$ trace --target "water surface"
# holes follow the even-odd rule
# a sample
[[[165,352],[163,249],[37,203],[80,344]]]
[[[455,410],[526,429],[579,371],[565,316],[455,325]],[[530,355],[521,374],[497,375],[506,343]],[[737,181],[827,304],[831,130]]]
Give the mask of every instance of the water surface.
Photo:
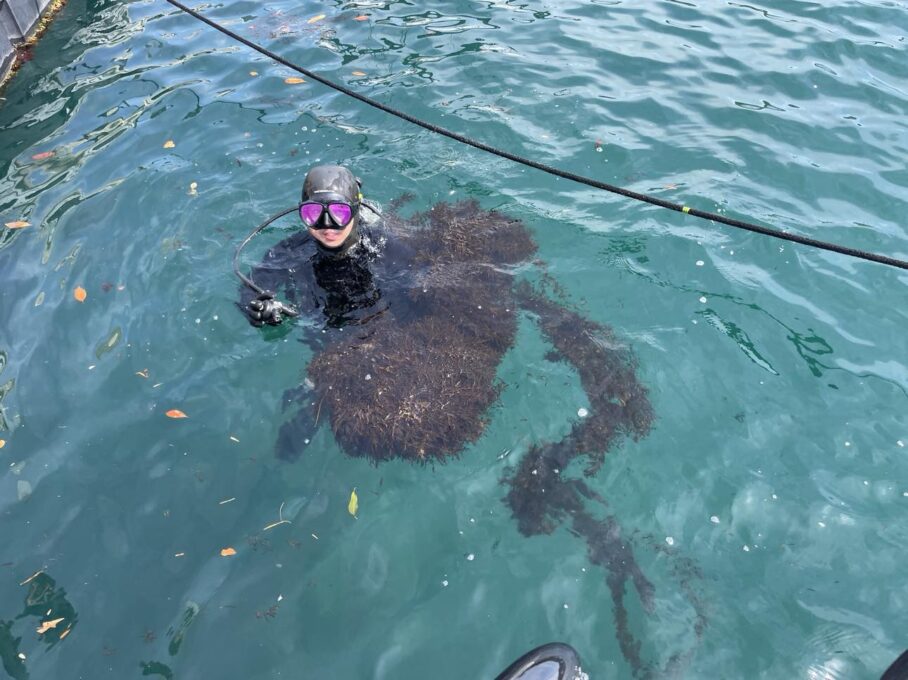
[[[662,668],[673,653],[693,652],[680,677],[876,677],[906,646],[908,587],[903,576],[908,528],[908,376],[904,273],[735,231],[568,183],[455,144],[310,83],[286,84],[292,74],[159,1],[70,1],[0,101],[0,218],[32,225],[0,233],[0,439],[0,655],[11,678],[204,677],[490,678],[530,646],[557,639],[575,645],[593,679],[631,677],[615,637],[614,609],[603,569],[590,564],[583,543],[567,531],[524,539],[502,503],[501,478],[532,444],[561,437],[587,402],[575,371],[546,359],[548,345],[525,317],[498,373],[506,385],[484,435],[455,461],[432,468],[348,458],[323,427],[300,462],[287,466],[272,456],[283,390],[296,384],[312,355],[295,330],[272,334],[249,328],[234,307],[233,247],[260,219],[295,202],[306,169],[315,162],[347,163],[363,178],[366,196],[383,203],[411,191],[420,211],[442,200],[473,199],[524,220],[539,245],[539,255],[571,304],[595,322],[607,325],[634,351],[657,418],[648,437],[615,447],[590,485],[607,500],[657,593],[652,615],[630,602],[630,617],[647,660]],[[203,7],[206,15],[316,71],[420,117],[559,167],[680,202],[903,258],[908,257],[907,5],[903,2],[532,2],[447,0],[425,8],[408,2],[258,3],[235,1]],[[676,565],[686,560],[700,570],[690,585],[708,606],[708,626],[698,642]],[[295,226],[290,220],[254,244],[247,265]],[[64,621],[39,635],[46,602]],[[346,511],[353,487],[361,498],[357,520]]]

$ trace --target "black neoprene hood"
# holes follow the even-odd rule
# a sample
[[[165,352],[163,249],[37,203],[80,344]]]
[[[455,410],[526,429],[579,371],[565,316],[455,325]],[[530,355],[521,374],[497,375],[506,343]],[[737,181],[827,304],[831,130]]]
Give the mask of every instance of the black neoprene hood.
[[[304,181],[301,201],[315,200],[317,201],[323,198],[336,200],[341,199],[355,205],[359,202],[360,189],[357,179],[347,168],[337,165],[322,165],[311,168]]]

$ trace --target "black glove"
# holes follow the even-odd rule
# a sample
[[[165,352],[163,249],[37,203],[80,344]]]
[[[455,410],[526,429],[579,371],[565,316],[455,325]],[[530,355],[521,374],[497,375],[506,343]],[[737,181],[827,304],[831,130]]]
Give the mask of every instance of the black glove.
[[[269,291],[265,291],[256,298],[247,303],[245,312],[251,324],[257,327],[267,324],[276,326],[281,324],[285,315],[290,316],[297,316],[298,312],[293,308],[275,299],[273,293]]]

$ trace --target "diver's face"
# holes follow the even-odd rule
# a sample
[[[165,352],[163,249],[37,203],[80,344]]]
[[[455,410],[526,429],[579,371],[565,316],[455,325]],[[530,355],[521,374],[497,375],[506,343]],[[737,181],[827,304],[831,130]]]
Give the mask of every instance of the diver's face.
[[[356,221],[355,216],[347,226],[342,229],[320,229],[308,228],[308,232],[310,236],[327,248],[336,248],[342,245],[349,236],[353,229]]]

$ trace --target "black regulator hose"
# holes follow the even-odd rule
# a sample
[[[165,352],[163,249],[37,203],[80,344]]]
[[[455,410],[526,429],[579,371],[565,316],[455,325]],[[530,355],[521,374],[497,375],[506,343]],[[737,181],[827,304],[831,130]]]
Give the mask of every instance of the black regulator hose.
[[[298,207],[294,206],[271,216],[253,230],[236,249],[233,260],[234,273],[245,285],[258,294],[258,311],[264,319],[273,319],[279,323],[282,315],[294,317],[300,314],[293,306],[275,299],[273,291],[267,291],[256,284],[253,280],[242,273],[239,268],[239,257],[243,248],[257,235],[276,220],[296,211]]]

